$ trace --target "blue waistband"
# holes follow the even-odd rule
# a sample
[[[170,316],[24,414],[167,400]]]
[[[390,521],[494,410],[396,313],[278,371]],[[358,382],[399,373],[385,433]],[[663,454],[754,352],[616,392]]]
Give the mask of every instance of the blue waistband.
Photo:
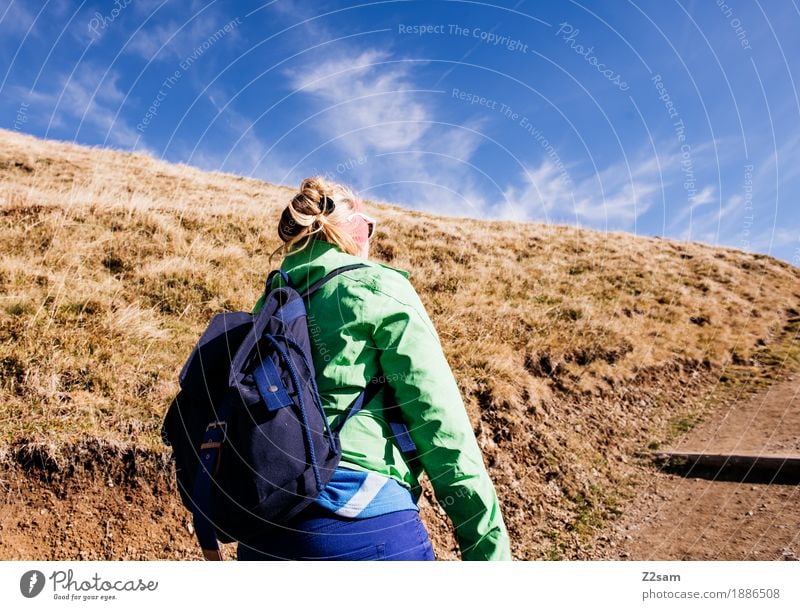
[[[352,518],[365,518],[401,510],[419,510],[410,491],[394,479],[372,472],[354,470],[339,466],[335,471],[333,476],[315,502],[317,504],[340,516]]]

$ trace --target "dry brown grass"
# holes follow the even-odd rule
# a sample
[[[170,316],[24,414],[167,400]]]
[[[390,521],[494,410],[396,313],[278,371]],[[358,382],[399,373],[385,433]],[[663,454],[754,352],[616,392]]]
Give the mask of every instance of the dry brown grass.
[[[623,503],[628,480],[624,466],[638,448],[659,443],[680,429],[679,423],[711,407],[718,392],[774,377],[780,368],[796,365],[800,270],[771,257],[692,243],[555,226],[447,218],[373,202],[379,226],[372,256],[408,271],[438,329],[508,515],[517,557],[576,556],[578,545]],[[183,361],[213,312],[251,308],[270,268],[267,256],[278,244],[274,228],[291,190],[257,181],[164,163],[149,157],[43,141],[2,130],[0,134],[0,297],[0,419],[4,446],[43,441],[57,446],[91,437],[160,451],[159,427]]]

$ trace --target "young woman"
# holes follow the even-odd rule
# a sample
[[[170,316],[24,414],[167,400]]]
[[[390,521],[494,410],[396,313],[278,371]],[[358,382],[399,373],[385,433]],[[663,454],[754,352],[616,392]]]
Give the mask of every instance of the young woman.
[[[419,476],[426,471],[437,499],[453,522],[463,560],[511,560],[509,540],[494,487],[488,475],[457,386],[434,327],[406,271],[368,260],[369,244],[377,223],[365,213],[361,201],[346,187],[318,178],[306,179],[281,216],[277,232],[284,244],[272,253],[285,255],[281,267],[300,292],[332,270],[360,261],[368,266],[338,274],[311,296],[307,309],[317,384],[330,425],[345,412],[373,377],[379,377],[387,385],[340,429],[341,462],[321,496],[289,523],[274,526],[262,539],[238,545],[238,559],[434,560],[430,538],[419,516]],[[395,438],[384,405],[390,393],[416,447],[416,458],[408,460]],[[276,273],[273,288],[283,280]],[[259,312],[264,296],[252,311]]]

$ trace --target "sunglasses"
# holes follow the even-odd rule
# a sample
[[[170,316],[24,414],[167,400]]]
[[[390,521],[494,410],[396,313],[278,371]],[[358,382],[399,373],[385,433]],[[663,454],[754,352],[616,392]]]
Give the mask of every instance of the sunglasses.
[[[362,212],[354,212],[346,218],[347,223],[355,217],[361,217],[368,225],[368,239],[372,237],[375,229],[376,224],[376,220],[367,215]]]

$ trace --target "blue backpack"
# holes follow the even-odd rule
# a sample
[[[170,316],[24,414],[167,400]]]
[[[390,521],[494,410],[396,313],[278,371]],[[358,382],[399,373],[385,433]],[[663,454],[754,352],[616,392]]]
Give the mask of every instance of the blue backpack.
[[[359,263],[333,270],[300,295],[283,270],[272,271],[266,281],[266,296],[259,314],[236,312],[215,314],[190,355],[179,376],[180,391],[170,405],[162,427],[162,439],[172,449],[179,492],[184,505],[192,512],[196,535],[206,559],[223,559],[217,542],[246,542],[276,523],[288,521],[314,501],[331,478],[342,456],[337,434],[345,422],[382,389],[389,402],[394,403],[389,385],[380,376],[372,379],[334,428],[328,425],[316,384],[307,322],[306,299],[336,274],[367,265]],[[415,448],[396,406],[384,407],[395,441],[410,463],[416,460]],[[286,285],[271,289],[272,278],[279,272]]]

